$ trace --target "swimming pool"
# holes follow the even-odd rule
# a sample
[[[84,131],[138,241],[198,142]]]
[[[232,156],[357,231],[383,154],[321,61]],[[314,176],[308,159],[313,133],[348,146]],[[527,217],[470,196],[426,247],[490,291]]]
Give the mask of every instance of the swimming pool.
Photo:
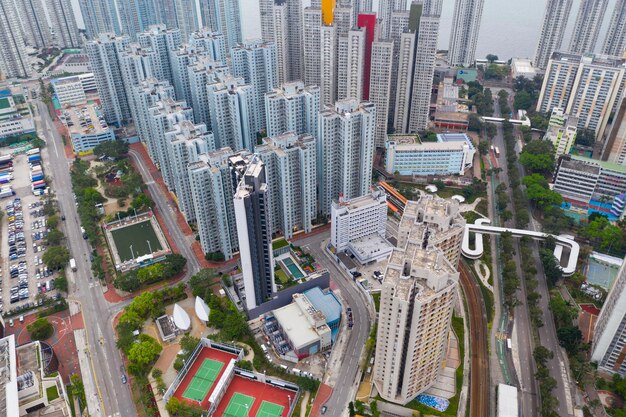
[[[304,274],[299,267],[295,264],[291,258],[292,257],[288,257],[282,260],[284,264],[288,269],[292,276],[297,280],[302,278],[305,276]]]

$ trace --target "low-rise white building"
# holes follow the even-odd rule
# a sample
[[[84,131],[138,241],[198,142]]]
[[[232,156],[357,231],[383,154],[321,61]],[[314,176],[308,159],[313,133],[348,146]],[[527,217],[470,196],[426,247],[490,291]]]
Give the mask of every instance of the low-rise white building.
[[[387,219],[387,208],[386,195],[382,187],[376,187],[370,194],[350,200],[341,199],[337,202],[333,202],[331,209],[331,243],[337,252],[349,250],[362,264],[383,259],[392,252],[392,245],[385,238]]]
[[[20,135],[22,134],[35,132],[35,126],[33,117],[29,107],[24,100],[23,95],[19,94],[14,95],[12,89],[7,87],[0,89],[0,138]]]
[[[533,65],[531,60],[526,58],[513,58],[511,62],[511,67],[513,79],[519,76],[521,76],[531,80],[537,75],[537,70]]]
[[[425,176],[430,175],[462,175],[468,169],[472,167],[474,155],[476,151],[470,138],[465,133],[446,133],[437,135],[437,142],[421,142],[417,135],[389,135],[386,144],[386,150],[385,167],[386,171],[393,174],[397,173],[404,176],[419,175]]]
[[[97,92],[97,87],[95,81],[94,73],[86,73],[52,80],[51,83],[54,89],[54,92],[61,106],[74,105],[87,102],[87,94],[93,94]]]

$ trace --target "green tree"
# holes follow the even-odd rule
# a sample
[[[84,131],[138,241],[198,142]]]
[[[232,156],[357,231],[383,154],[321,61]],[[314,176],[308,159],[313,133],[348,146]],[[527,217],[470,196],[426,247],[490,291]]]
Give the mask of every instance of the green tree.
[[[123,291],[129,292],[133,292],[139,289],[141,285],[141,283],[138,277],[136,270],[121,274],[120,274],[114,279],[113,284],[115,287]]]
[[[62,232],[57,229],[52,229],[48,234],[46,238],[48,245],[52,245],[54,246],[58,245],[63,241],[65,237]]]
[[[487,155],[489,151],[490,147],[489,143],[486,141],[480,141],[478,145],[478,149],[480,154],[483,155]]]
[[[64,273],[60,273],[58,277],[55,280],[54,287],[60,291],[67,293],[68,291],[68,281]]]
[[[489,138],[493,140],[497,133],[497,128],[495,124],[491,123],[486,123],[485,126],[486,133],[488,137]]]
[[[139,194],[132,200],[131,207],[136,210],[141,211],[146,210],[151,208],[154,206],[154,202],[151,198],[144,194]]]
[[[531,96],[528,92],[523,90],[516,93],[514,100],[514,108],[517,110],[529,110],[533,105],[533,100]]]
[[[472,112],[469,116],[468,124],[468,128],[470,131],[479,132],[483,129],[483,122],[481,121],[479,116],[473,113]]]
[[[128,152],[129,147],[127,143],[121,140],[112,140],[98,144],[93,150],[94,154],[98,157],[104,156],[113,158],[118,159],[126,156]]]
[[[593,147],[595,143],[595,130],[587,128],[577,129],[575,140],[575,144],[583,146]]]
[[[45,340],[52,336],[54,329],[51,323],[45,318],[39,318],[27,326],[27,330],[30,334],[32,340]]]
[[[52,270],[56,271],[61,269],[65,267],[69,261],[70,257],[69,251],[66,247],[60,246],[51,246],[45,252],[42,257],[43,262]]]
[[[494,63],[495,61],[499,60],[499,57],[497,55],[493,54],[489,54],[485,56],[487,57],[486,58],[489,63]]]
[[[59,217],[56,215],[50,215],[47,219],[47,225],[50,229],[54,229],[57,228],[59,221]]]
[[[559,344],[565,348],[569,355],[575,355],[578,351],[580,347],[582,340],[582,334],[578,327],[574,326],[558,327],[557,330],[557,335],[559,342]]]
[[[524,166],[534,172],[545,173],[551,173],[554,169],[554,148],[551,142],[543,140],[534,140],[526,145],[520,155],[519,161]]]
[[[201,270],[190,278],[189,283],[190,288],[193,296],[199,296],[207,301],[211,293],[211,287],[215,284],[217,276],[215,270],[208,268]]]
[[[159,344],[157,340],[145,334],[141,334],[139,337],[139,342],[132,345],[130,348],[127,356],[129,361],[129,371],[138,376],[145,375],[149,369],[149,367],[158,357],[162,349],[161,345]]]
[[[545,347],[540,345],[535,348],[533,352],[533,356],[538,366],[546,367],[548,360],[551,360],[554,356],[553,352],[549,350]]]

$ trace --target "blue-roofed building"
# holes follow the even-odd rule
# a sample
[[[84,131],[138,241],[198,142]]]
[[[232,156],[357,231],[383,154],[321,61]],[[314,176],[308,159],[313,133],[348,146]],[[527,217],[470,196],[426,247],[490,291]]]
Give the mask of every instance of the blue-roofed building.
[[[304,294],[314,307],[323,313],[326,319],[326,323],[331,329],[333,342],[334,342],[338,333],[341,319],[342,305],[338,299],[330,289],[324,292],[318,286],[304,292]]]

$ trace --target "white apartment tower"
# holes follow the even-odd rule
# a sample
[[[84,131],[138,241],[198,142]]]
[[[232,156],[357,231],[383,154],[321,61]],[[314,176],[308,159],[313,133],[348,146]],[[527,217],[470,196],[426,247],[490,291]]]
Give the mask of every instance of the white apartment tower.
[[[603,151],[602,160],[621,165],[626,165],[626,100],[623,99],[615,115],[614,120]]]
[[[188,75],[191,97],[191,105],[194,111],[194,120],[198,123],[203,123],[211,127],[211,120],[207,85],[215,83],[230,74],[230,70],[228,66],[218,61],[214,61],[209,56],[204,57],[200,57],[192,64],[188,65]]]
[[[320,26],[322,19],[322,13],[320,8],[306,7],[303,13],[303,40],[302,44],[304,65],[303,66],[303,80],[306,85],[321,85],[321,74],[320,72],[321,66],[320,62],[321,58],[321,39]]]
[[[125,121],[129,119],[130,113],[129,104],[126,95],[125,85],[121,67],[119,63],[118,56],[120,52],[124,51],[131,41],[127,36],[117,36],[111,33],[101,33],[94,39],[86,43],[85,47],[96,81],[98,91],[101,101],[105,118],[108,124],[120,126]]]
[[[239,43],[243,40],[242,34],[240,10],[240,0],[202,0],[200,3],[200,10],[204,28],[208,26],[213,32],[218,32],[224,35],[226,47],[228,52]]]
[[[398,244],[391,254],[384,276],[379,314],[373,381],[379,393],[385,400],[401,404],[406,404],[435,383],[446,352],[453,306],[458,292],[458,273],[456,269],[465,222],[460,214],[457,202],[424,195],[419,201],[408,201],[398,231]]]
[[[484,0],[456,0],[454,10],[451,35],[450,40],[447,60],[450,65],[468,67],[474,64],[476,47],[481,23]]]
[[[318,160],[318,168],[319,210],[322,215],[330,215],[332,202],[342,195],[348,199],[359,197],[369,192],[371,184],[371,173],[375,146],[374,135],[376,119],[376,110],[374,105],[368,102],[359,104],[356,100],[345,100],[336,102],[334,109],[326,108],[320,114],[320,127],[317,156]]]
[[[259,5],[261,16],[261,29],[262,39],[276,44],[279,80],[280,84],[290,81],[302,80],[304,76],[303,19],[302,0],[261,0]]]
[[[434,2],[430,3],[419,0],[412,3],[409,13],[409,26],[400,36],[398,48],[399,55],[398,60],[395,113],[394,127],[396,132],[407,133],[422,131],[427,128],[433,77],[441,7],[441,2]]]
[[[18,0],[14,2],[18,14],[21,27],[21,35],[27,45],[37,48],[44,48],[52,45],[52,37],[43,7],[42,0]],[[2,30],[11,30],[5,29]]]
[[[578,118],[578,128],[584,128],[593,129],[596,133],[596,141],[601,140],[604,136],[611,113],[616,111],[624,91],[626,64],[626,59],[595,55],[579,55],[554,52],[548,64],[537,106],[537,110],[543,112],[550,112],[556,107],[565,109],[565,113]]]
[[[121,34],[121,29],[117,15],[115,0],[78,0],[78,2],[85,26],[87,39],[92,39],[96,38],[102,33],[110,33]]]
[[[29,77],[29,67],[26,54],[24,50],[24,42],[21,35],[21,28],[18,14],[16,8],[11,4],[7,2],[0,2],[0,25],[3,29],[0,33],[0,48],[2,51],[2,56],[0,56],[0,72],[3,77],[8,78],[12,78],[16,77],[25,78]]]
[[[560,50],[572,5],[573,0],[548,0],[544,14],[534,61],[535,67],[541,69],[546,69],[550,58],[553,52]]]
[[[244,301],[246,309],[250,310],[270,299],[277,290],[274,278],[274,266],[272,246],[272,232],[270,216],[274,214],[269,212],[267,205],[268,193],[268,185],[266,181],[265,165],[257,156],[253,156],[236,190],[234,197],[234,206],[245,295]]]
[[[277,136],[285,132],[293,132],[297,134],[309,134],[316,138],[319,137],[318,131],[319,127],[318,124],[320,108],[320,89],[316,86],[309,86],[305,87],[303,83],[298,81],[285,84],[271,92],[267,93],[265,97],[267,136],[272,137]]]
[[[597,363],[599,370],[623,376],[626,376],[626,366],[624,353],[626,342],[626,262],[624,262],[621,267],[613,283],[595,326],[592,347],[591,360]]]
[[[387,215],[388,208],[385,191],[380,187],[376,187],[371,193],[354,199],[348,200],[342,198],[333,202],[331,212],[331,243],[338,252],[345,251],[348,247],[351,241],[375,234],[384,238],[386,233]]]
[[[157,104],[157,102],[167,99],[175,99],[174,88],[166,81],[160,81],[155,78],[148,78],[132,88],[130,92],[132,99],[128,101],[131,103],[131,113],[136,129],[138,135],[141,141],[147,144],[148,151],[149,155],[154,162],[158,162],[159,155],[156,141],[152,140],[151,135],[152,131],[150,119],[151,118],[149,109]]]
[[[176,194],[180,209],[188,223],[196,223],[196,213],[192,195],[190,178],[188,174],[188,165],[199,160],[199,155],[204,154],[215,149],[213,138],[213,134],[207,132],[207,127],[203,124],[195,124],[189,120],[184,120],[165,133],[165,140],[169,148],[168,152],[170,156],[169,161],[171,165],[169,170],[172,174],[173,182],[171,189]]]
[[[167,80],[172,86],[174,82],[170,62],[170,52],[179,48],[182,43],[182,37],[181,32],[178,28],[166,29],[166,25],[160,24],[151,26],[146,30],[137,34],[137,42],[144,48],[152,50],[156,56],[156,61],[154,71],[155,77],[161,80]]]
[[[346,35],[340,36],[338,40],[337,61],[337,96],[339,100],[348,99],[354,99],[361,102],[363,95],[363,80],[365,64],[365,37],[366,33],[365,28],[355,28],[349,30]]]
[[[380,20],[380,31],[379,38],[384,40],[392,38],[391,37],[392,16],[393,12],[405,11],[407,3],[406,0],[379,0],[378,5],[378,16]]]
[[[256,99],[254,87],[244,84],[243,78],[237,78],[229,75],[224,77],[218,76],[215,82],[206,86],[211,122],[211,130],[214,135],[217,148],[229,147],[237,152],[243,149],[252,151],[256,140],[256,133],[254,129],[252,113],[256,112]]]
[[[190,35],[188,39],[188,44],[198,53],[204,56],[206,56],[215,61],[226,63],[227,57],[226,41],[224,35],[221,33],[209,30],[206,28],[201,28]]]
[[[574,27],[574,35],[572,36],[569,48],[569,52],[577,54],[582,54],[594,52],[594,51],[609,0],[582,0],[580,4]]]
[[[56,44],[63,48],[79,48],[82,42],[77,26],[74,13],[71,4],[71,0],[47,0],[47,9],[50,17],[51,25],[54,29],[55,33],[55,44]]]
[[[229,148],[223,148],[218,150],[199,155],[198,160],[189,164],[188,169],[190,186],[201,247],[204,253],[221,253],[226,260],[232,259],[233,254],[239,247],[233,200],[233,195],[237,185],[236,167],[247,166],[247,153],[236,154]]]
[[[256,146],[255,151],[265,164],[269,194],[268,203],[269,211],[275,215],[271,217],[273,230],[281,230],[287,239],[291,239],[294,232],[302,230],[309,233],[312,229],[313,220],[317,217],[317,199],[316,194],[317,174],[316,139],[310,135],[299,135],[293,132],[287,132],[279,135],[267,138],[262,145]]]
[[[323,25],[319,27],[320,36],[319,63],[320,65],[319,70],[320,76],[319,82],[321,97],[321,101],[322,105],[330,105],[336,101],[337,71],[336,72],[337,58],[336,52],[337,46],[336,39],[337,35],[335,26],[329,26]]]
[[[391,89],[393,62],[394,43],[391,41],[377,41],[372,43],[370,81],[369,92],[369,101],[375,105],[376,111],[375,142],[376,147],[384,147],[387,134],[389,114],[391,98]]]
[[[168,138],[167,133],[174,131],[176,125],[186,120],[193,121],[193,110],[183,102],[177,101],[167,98],[158,102],[153,106],[149,108],[149,120],[151,128],[151,134],[149,140],[155,142],[148,145],[155,149],[157,158],[154,162],[160,169],[165,183],[169,189],[174,189],[174,174],[172,170],[171,156],[169,147],[167,143]]]
[[[626,51],[626,2],[622,1],[617,1],[615,5],[608,29],[606,35],[602,49],[602,54],[613,56],[622,56]]]
[[[254,90],[255,111],[250,115],[251,119],[252,133],[255,134],[265,128],[266,115],[264,95],[278,86],[278,81],[276,67],[277,63],[276,58],[276,45],[270,42],[265,42],[261,40],[255,40],[239,44],[231,50],[232,66],[232,70],[235,77],[243,78],[244,82],[252,86]]]
[[[555,158],[557,158],[561,155],[568,154],[575,141],[577,132],[578,118],[576,117],[567,115],[562,108],[554,108],[551,115],[548,129],[545,136],[545,140],[549,140],[554,144],[555,152]]]

